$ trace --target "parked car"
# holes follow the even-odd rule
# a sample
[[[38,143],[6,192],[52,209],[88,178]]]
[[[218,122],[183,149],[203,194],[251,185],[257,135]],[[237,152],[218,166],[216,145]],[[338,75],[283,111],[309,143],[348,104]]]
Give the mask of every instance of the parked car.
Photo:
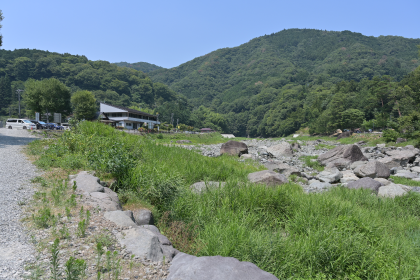
[[[46,123],[42,121],[37,122],[41,125],[41,129],[48,129],[48,127],[47,123]]]
[[[44,129],[45,127],[45,123],[41,121],[31,120],[30,121],[35,124],[37,129]]]
[[[36,129],[36,124],[32,123],[30,120],[26,119],[8,119],[6,122],[6,127],[9,129],[14,129],[12,128],[19,129]]]
[[[68,123],[62,123],[61,125],[64,129],[65,130],[70,130],[70,124]]]

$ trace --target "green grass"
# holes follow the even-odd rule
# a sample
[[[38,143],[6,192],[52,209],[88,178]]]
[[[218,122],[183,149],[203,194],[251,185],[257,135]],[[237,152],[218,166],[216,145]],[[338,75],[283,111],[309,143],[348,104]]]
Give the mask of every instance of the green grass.
[[[332,149],[336,147],[337,146],[331,145],[330,145],[319,143],[321,144],[319,144],[315,146],[315,150],[324,149]]]
[[[55,141],[35,141],[30,144],[30,152],[38,158],[36,164],[45,169],[55,167],[66,168],[74,172],[79,169],[96,170],[99,176],[118,179],[117,190],[130,206],[138,202],[152,207],[162,231],[173,243],[182,247],[185,252],[200,256],[211,255],[229,256],[252,262],[262,269],[272,273],[280,279],[415,279],[420,273],[420,194],[413,193],[393,199],[376,197],[368,190],[350,190],[339,186],[321,194],[305,194],[299,185],[290,183],[277,187],[268,187],[247,182],[247,174],[261,169],[250,162],[239,162],[237,157],[225,156],[210,158],[182,148],[162,145],[156,140],[121,132],[100,124],[84,122],[78,129],[65,133]],[[226,181],[225,187],[208,189],[201,194],[193,193],[188,186],[200,180]],[[317,157],[303,157],[305,164],[320,171],[324,168],[310,159]],[[38,194],[40,200],[44,195]]]
[[[306,166],[314,169],[318,171],[322,171],[324,170],[324,166],[323,166],[317,161],[311,161],[311,159],[316,159],[319,157],[317,156],[301,156],[299,159],[303,161],[305,165]]]
[[[394,180],[395,185],[396,184],[400,184],[408,186],[414,186],[412,187],[420,186],[420,181],[416,181],[409,179],[401,177],[393,176],[390,177]]]

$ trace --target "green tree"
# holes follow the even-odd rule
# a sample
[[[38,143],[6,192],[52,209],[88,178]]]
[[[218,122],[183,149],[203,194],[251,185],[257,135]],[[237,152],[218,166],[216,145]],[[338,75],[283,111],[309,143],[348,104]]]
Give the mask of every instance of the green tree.
[[[342,124],[344,129],[344,127],[348,128],[353,129],[361,126],[363,122],[365,117],[363,112],[357,109],[347,109],[346,111],[342,112]]]
[[[5,110],[10,104],[12,100],[12,89],[10,80],[8,76],[8,75],[5,76],[0,78],[0,109],[1,109]]]
[[[97,110],[96,107],[96,100],[92,92],[84,90],[83,91],[79,91],[73,94],[72,98],[71,96],[71,101],[73,108],[74,115],[76,119],[84,119],[88,120],[93,118],[94,117]]]
[[[23,95],[23,99],[29,111],[29,113],[34,114],[34,112],[47,113],[61,113],[67,115],[71,113],[71,109],[70,100],[71,96],[70,91],[65,85],[58,80],[54,78],[50,78],[39,81],[30,79],[25,83],[25,91]]]

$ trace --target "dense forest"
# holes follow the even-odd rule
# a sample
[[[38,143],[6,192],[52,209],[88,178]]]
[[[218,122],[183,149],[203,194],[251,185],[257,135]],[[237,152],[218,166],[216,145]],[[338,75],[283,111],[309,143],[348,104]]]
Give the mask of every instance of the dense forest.
[[[124,62],[121,62],[117,63],[112,63],[114,64],[121,67],[125,67],[130,68],[147,73],[155,70],[162,69],[162,67],[152,64],[145,62],[130,63]]]
[[[46,51],[24,49],[11,51],[0,50],[0,114],[16,114],[17,89],[25,89],[25,82],[29,79],[41,80],[48,78],[56,78],[70,88],[71,93],[81,90],[92,91],[97,100],[160,114],[162,121],[169,122],[171,114],[181,123],[199,128],[207,127],[241,136],[245,135],[271,137],[289,135],[302,128],[309,127],[311,133],[330,133],[339,128],[374,128],[395,127],[401,118],[418,111],[420,92],[420,72],[417,47],[420,43],[420,39],[410,39],[392,36],[369,37],[347,31],[339,32],[305,29],[291,29],[256,38],[238,47],[221,49],[197,58],[171,69],[165,69],[149,63],[120,63],[114,64],[104,61],[90,61],[84,56],[53,53]]]

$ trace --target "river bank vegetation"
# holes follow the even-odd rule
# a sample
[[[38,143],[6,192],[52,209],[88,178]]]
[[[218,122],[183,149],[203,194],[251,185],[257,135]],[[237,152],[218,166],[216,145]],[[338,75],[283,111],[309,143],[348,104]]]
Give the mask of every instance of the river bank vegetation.
[[[411,279],[418,276],[420,267],[418,255],[420,251],[420,194],[411,192],[405,196],[393,199],[374,196],[367,190],[354,190],[338,187],[324,193],[306,195],[298,184],[289,183],[273,188],[247,182],[246,174],[262,169],[259,165],[251,161],[239,162],[236,157],[224,156],[213,158],[205,157],[186,149],[157,144],[157,140],[116,130],[99,123],[82,122],[73,130],[64,132],[58,139],[39,140],[29,144],[29,153],[37,158],[36,163],[40,168],[52,170],[56,168],[72,175],[81,170],[95,170],[103,180],[117,179],[115,189],[124,205],[138,204],[153,209],[159,227],[175,246],[185,252],[200,256],[207,255],[231,256],[243,261],[251,261],[262,269],[274,274],[280,279]],[[202,181],[223,181],[227,184],[222,188],[209,189],[200,194],[191,191],[189,187],[193,182]]]

